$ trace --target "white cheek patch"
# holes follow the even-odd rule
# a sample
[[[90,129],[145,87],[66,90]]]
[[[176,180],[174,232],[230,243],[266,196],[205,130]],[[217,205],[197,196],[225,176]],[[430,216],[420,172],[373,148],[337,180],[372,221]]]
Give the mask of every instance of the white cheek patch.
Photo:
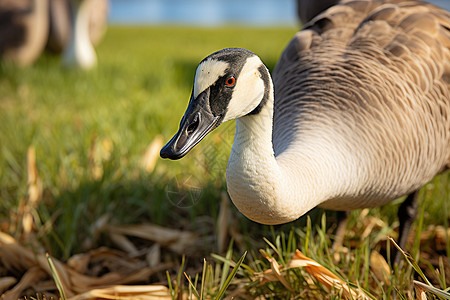
[[[226,62],[213,59],[207,59],[201,63],[198,67],[196,71],[194,82],[194,98],[198,98],[196,97],[207,88],[217,81],[218,78],[224,75],[226,70],[230,65]]]
[[[239,75],[230,101],[227,107],[227,112],[224,118],[223,122],[241,117],[246,115],[256,108],[261,101],[264,95],[264,83],[258,70],[262,63],[258,56],[252,56],[247,59]]]

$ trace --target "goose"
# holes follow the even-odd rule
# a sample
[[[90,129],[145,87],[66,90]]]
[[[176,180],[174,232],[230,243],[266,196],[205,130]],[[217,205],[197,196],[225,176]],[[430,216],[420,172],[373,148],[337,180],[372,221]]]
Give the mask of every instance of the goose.
[[[46,49],[54,53],[62,53],[67,46],[73,30],[72,26],[76,23],[74,21],[75,13],[74,8],[78,4],[73,2],[75,0],[52,0],[50,3],[50,27],[49,38],[47,44]],[[104,36],[106,29],[109,2],[106,0],[95,0],[90,5],[88,29],[89,38],[93,45],[98,44]]]
[[[48,12],[49,0],[5,0],[0,2],[0,55],[3,60],[9,61],[22,66],[29,66],[38,58],[44,49],[48,35]]]
[[[273,72],[273,78],[260,58],[248,49],[228,48],[213,53],[202,60],[196,69],[192,93],[178,131],[160,151],[161,158],[181,159],[210,132],[226,121],[235,120],[235,135],[226,171],[227,190],[234,205],[248,218],[261,224],[281,224],[295,220],[317,206],[332,210],[343,211],[380,206],[408,194],[398,213],[400,223],[398,242],[403,249],[412,222],[416,215],[417,191],[434,177],[450,168],[450,14],[443,9],[421,1],[385,0],[360,0],[356,1],[342,1],[318,14],[295,35],[284,50]]]
[[[65,51],[63,55],[63,65],[72,66],[84,68],[92,68],[96,63],[96,55],[92,43],[97,44],[104,35],[108,8],[108,0],[5,0],[0,2],[0,55],[2,59],[24,66],[32,65],[41,54],[45,48],[53,52],[58,53]]]

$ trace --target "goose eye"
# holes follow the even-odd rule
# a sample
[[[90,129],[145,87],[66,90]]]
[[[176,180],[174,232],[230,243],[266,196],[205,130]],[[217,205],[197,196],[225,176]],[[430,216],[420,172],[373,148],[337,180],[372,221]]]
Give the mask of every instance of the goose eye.
[[[226,85],[229,87],[233,87],[235,84],[236,80],[234,76],[230,76],[226,81]]]

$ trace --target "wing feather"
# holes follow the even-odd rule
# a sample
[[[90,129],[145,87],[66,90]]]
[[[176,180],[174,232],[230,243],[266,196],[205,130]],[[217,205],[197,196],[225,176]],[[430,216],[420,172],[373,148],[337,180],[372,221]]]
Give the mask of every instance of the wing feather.
[[[450,14],[443,9],[422,1],[401,1],[360,0],[356,1],[342,1],[314,17],[290,42],[283,53],[274,71],[275,102],[273,139],[275,155],[291,155],[295,160],[296,150],[316,143],[328,148],[330,152],[351,152],[355,161],[349,163],[349,172],[357,165],[365,167],[367,172],[360,176],[365,176],[368,187],[390,185],[403,187],[397,189],[405,194],[429,181],[436,173],[450,166]],[[372,178],[370,172],[383,176]]]

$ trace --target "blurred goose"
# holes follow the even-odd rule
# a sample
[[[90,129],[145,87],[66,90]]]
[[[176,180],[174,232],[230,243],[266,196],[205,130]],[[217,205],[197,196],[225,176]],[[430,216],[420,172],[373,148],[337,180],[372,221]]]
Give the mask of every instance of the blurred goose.
[[[47,49],[60,54],[64,49],[63,61],[66,66],[72,66],[84,68],[90,68],[96,64],[96,55],[92,43],[97,44],[105,33],[108,5],[108,0],[0,0],[0,57],[5,60],[11,61],[23,66],[31,65],[40,56],[47,43]]]
[[[2,59],[13,62],[22,66],[27,66],[32,64],[40,55],[44,49],[47,40],[49,24],[48,23],[48,0],[2,0],[0,3],[0,55]]]
[[[47,45],[47,49],[55,53],[62,53],[68,44],[72,33],[75,22],[74,18],[81,15],[79,14],[75,14],[75,8],[79,6],[79,2],[74,2],[77,0],[52,0],[50,3],[50,28],[49,39]],[[109,4],[109,0],[93,0],[93,3],[89,3],[88,22],[88,32],[89,38],[93,45],[98,44],[105,34]]]
[[[400,244],[404,246],[410,225],[415,216],[416,192],[437,174],[449,168],[450,164],[450,14],[442,9],[424,2],[395,0],[391,1],[362,0],[341,2],[313,18],[290,42],[282,54],[273,73],[273,84],[268,70],[257,55],[247,50],[235,48],[220,50],[202,60],[196,71],[191,99],[176,135],[161,149],[162,158],[178,159],[184,156],[204,137],[223,122],[236,119],[235,137],[227,168],[227,186],[231,199],[240,211],[250,219],[263,224],[279,224],[295,220],[316,206],[340,211],[379,206],[404,195],[409,195],[399,210],[400,222]]]

